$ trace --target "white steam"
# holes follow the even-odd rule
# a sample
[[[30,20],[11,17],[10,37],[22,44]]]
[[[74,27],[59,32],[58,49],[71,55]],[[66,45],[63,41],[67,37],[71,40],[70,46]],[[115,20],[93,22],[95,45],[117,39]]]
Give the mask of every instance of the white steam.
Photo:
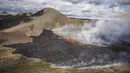
[[[122,41],[129,42],[130,42],[130,31],[129,33],[130,29],[130,22],[128,22],[124,20],[100,20],[94,23],[95,26],[92,26],[92,24],[84,24],[84,26],[80,27],[77,28],[74,24],[72,25],[67,25],[61,28],[52,30],[55,32],[53,33],[55,33],[66,38],[70,38],[78,41],[85,44],[88,44],[101,46],[108,45],[116,43],[121,43]]]

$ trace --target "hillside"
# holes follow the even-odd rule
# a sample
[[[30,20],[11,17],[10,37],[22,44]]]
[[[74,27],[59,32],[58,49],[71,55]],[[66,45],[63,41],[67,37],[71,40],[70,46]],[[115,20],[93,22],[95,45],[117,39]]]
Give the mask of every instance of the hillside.
[[[105,47],[91,46],[80,43],[71,39],[69,39],[69,40],[57,35],[52,32],[52,29],[59,28],[65,25],[75,25],[73,26],[79,25],[83,26],[85,23],[96,22],[96,20],[91,20],[85,19],[87,20],[73,18],[69,18],[58,11],[54,9],[50,8],[46,8],[34,13],[22,13],[15,15],[11,15],[7,13],[5,14],[1,14],[0,17],[0,24],[1,22],[0,29],[0,73],[129,73],[130,71],[129,69],[130,67],[124,64],[114,66],[110,64],[112,64],[119,61],[124,62],[130,61],[128,56],[125,55],[129,53],[129,50],[123,50],[124,51],[122,52],[126,52],[124,56],[119,52],[122,51],[122,50],[118,50],[118,46],[112,47]],[[102,66],[97,68],[91,68],[96,66]],[[68,66],[72,68],[62,68]],[[90,68],[80,69],[81,68],[85,68],[83,67],[88,67]],[[108,66],[104,67],[104,65],[111,65],[111,66]],[[53,69],[55,63],[56,67],[54,68]]]

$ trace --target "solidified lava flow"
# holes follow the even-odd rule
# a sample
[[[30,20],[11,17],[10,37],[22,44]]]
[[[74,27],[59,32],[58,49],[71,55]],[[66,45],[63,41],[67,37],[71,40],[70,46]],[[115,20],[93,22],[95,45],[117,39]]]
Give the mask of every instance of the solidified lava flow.
[[[71,43],[63,39],[59,39],[57,35],[53,34],[52,31],[46,30],[45,29],[41,35],[37,37],[33,37],[33,42],[22,44],[9,45],[9,47],[12,47],[17,49],[13,52],[15,53],[19,53],[27,57],[31,58],[35,58],[42,59],[44,61],[48,62],[57,66],[61,66],[74,67],[78,68],[83,67],[100,66],[108,65],[118,63],[123,63],[124,60],[128,59],[126,56],[126,58],[119,56],[122,54],[119,52],[117,52],[109,48],[93,47],[93,48],[85,46],[80,46],[74,43]]]

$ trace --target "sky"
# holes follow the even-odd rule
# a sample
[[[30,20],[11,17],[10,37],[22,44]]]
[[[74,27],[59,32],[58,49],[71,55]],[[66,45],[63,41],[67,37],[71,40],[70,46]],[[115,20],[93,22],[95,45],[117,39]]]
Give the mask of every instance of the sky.
[[[51,7],[56,9],[60,11],[61,12],[72,15],[78,14],[76,15],[83,15],[81,14],[86,12],[87,14],[87,11],[93,11],[93,12],[97,10],[98,11],[112,11],[112,9],[111,8],[107,8],[105,7],[110,7],[114,4],[118,3],[118,5],[121,5],[125,3],[130,3],[130,0],[0,0],[0,11],[6,11],[14,13],[29,11],[34,11],[34,12],[44,8]],[[115,11],[119,10],[117,9],[119,8],[115,9]],[[98,5],[100,6],[97,6]]]

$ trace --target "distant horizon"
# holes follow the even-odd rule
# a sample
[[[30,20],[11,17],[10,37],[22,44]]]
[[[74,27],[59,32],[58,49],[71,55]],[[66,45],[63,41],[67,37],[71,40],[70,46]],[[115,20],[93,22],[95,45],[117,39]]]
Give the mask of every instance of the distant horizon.
[[[1,13],[3,11],[5,11],[9,13],[14,13],[29,12],[35,12],[40,10],[46,8],[50,7],[55,9],[65,14],[67,13],[68,14],[73,14],[71,15],[75,14],[75,15],[79,14],[78,17],[80,14],[83,15],[80,13],[83,13],[87,11],[94,12],[96,7],[96,9],[100,9],[96,11],[102,11],[104,10],[100,10],[104,7],[107,7],[103,9],[105,10],[106,9],[110,10],[112,9],[108,7],[112,7],[112,5],[114,10],[114,4],[117,3],[118,3],[119,7],[124,8],[123,6],[130,6],[130,0],[55,0],[57,1],[51,0],[36,0],[38,1],[32,0],[23,0],[25,1],[21,0],[1,0],[0,3],[0,9]],[[95,5],[96,4],[98,5]]]

